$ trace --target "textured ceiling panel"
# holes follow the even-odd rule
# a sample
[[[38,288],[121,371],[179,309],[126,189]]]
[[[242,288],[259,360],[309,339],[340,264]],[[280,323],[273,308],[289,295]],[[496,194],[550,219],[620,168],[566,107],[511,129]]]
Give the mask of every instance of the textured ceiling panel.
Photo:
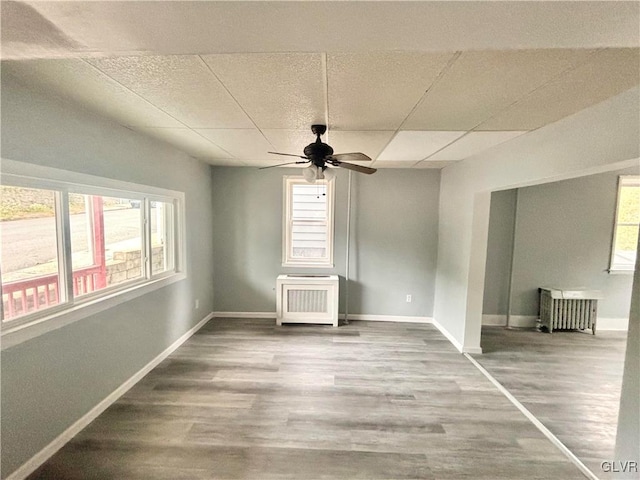
[[[189,127],[196,128],[252,128],[253,124],[234,100],[198,56],[147,56],[145,57],[116,57],[87,60],[92,64],[117,81]]]
[[[276,152],[299,155],[303,155],[303,151],[306,146],[315,141],[315,137],[309,129],[301,130],[283,130],[267,129],[262,131],[266,138],[274,147]],[[284,156],[273,156],[273,158],[279,158],[284,162],[288,158]],[[295,157],[288,157],[293,161],[295,161]]]
[[[400,131],[394,138],[381,154],[379,155],[378,160],[385,161],[416,161],[424,159],[457,139],[466,133],[461,131]]]
[[[286,163],[288,161],[286,159],[278,158],[276,156],[275,160],[266,160],[262,158],[243,159],[244,164],[249,167],[254,167],[258,168],[271,167],[278,165],[282,163]],[[297,165],[293,164],[281,168],[303,168],[308,166],[308,163]],[[295,161],[294,157],[291,160]]]
[[[638,1],[489,2],[370,2],[174,1],[56,1],[10,2],[2,2],[2,58],[24,58],[28,56],[69,54],[86,55],[105,53],[111,55],[151,52],[158,54],[172,54],[258,52],[318,52],[504,50],[518,48],[591,48],[605,46],[638,46]]]
[[[243,55],[212,55],[202,56],[204,60],[237,101],[241,104],[246,112],[260,129],[299,129],[308,128],[315,123],[325,123],[325,99],[323,82],[324,74],[321,54],[247,54]]]
[[[521,131],[493,131],[489,132],[471,132],[444,149],[427,158],[430,161],[457,160],[461,160],[494,146],[516,137],[527,132]]]
[[[273,150],[273,147],[264,137],[258,129],[197,129],[196,132],[209,139],[217,145],[237,158],[247,159],[251,158],[256,159],[272,157],[266,153]]]
[[[329,113],[329,124],[335,130],[397,130],[452,56],[452,53],[438,54],[428,54],[405,52],[385,52],[383,53],[351,54],[331,54],[327,56]]]
[[[590,61],[546,85],[522,100],[509,109],[481,126],[483,130],[499,130],[513,127],[530,130],[551,123],[640,84],[640,53],[638,49],[613,49],[601,51],[590,57]]]
[[[527,50],[523,51],[499,51],[465,52],[458,58],[426,96],[424,100],[412,114],[403,127],[408,130],[470,130],[488,119],[533,90],[566,70],[586,61],[594,51],[590,50]],[[516,123],[501,130],[526,130],[517,121]]]
[[[331,130],[328,137],[328,141],[336,153],[342,153],[361,152],[367,155],[374,161],[380,153],[390,141],[395,132],[391,131],[341,131]]]
[[[187,128],[159,128],[135,127],[132,129],[146,134],[155,138],[169,143],[188,154],[196,158],[209,161],[219,159],[229,159],[231,155],[197,133]],[[243,163],[238,160],[237,163],[240,167]]]
[[[3,74],[13,75],[24,84],[43,92],[57,94],[99,114],[112,119],[124,126],[181,127],[180,123],[148,102],[103,74],[87,63],[79,59],[60,60],[7,61],[2,63]]]

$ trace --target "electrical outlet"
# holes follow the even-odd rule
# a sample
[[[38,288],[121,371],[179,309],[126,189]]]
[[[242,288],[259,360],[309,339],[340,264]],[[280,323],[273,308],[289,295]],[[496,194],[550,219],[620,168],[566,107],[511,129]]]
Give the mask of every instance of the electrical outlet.
[[[199,309],[199,299],[195,299],[195,308],[196,310]]]
[[[406,295],[406,301],[407,303],[411,303],[412,301],[412,295]]]

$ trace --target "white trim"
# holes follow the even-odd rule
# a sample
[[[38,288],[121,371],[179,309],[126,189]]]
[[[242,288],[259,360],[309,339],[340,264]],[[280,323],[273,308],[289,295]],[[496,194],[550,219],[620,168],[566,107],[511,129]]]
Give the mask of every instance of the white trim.
[[[507,326],[507,315],[487,314],[482,314],[482,326]]]
[[[616,199],[616,206],[614,218],[613,232],[611,246],[609,268],[608,273],[633,273],[635,266],[634,264],[614,265],[614,260],[616,251],[615,247],[617,236],[618,227],[620,224],[618,217],[620,208],[621,193],[622,187],[633,187],[640,188],[640,175],[619,175],[618,180]]]
[[[628,331],[629,323],[629,319],[622,317],[597,317],[596,324],[596,331]]]
[[[213,318],[236,319],[244,319],[248,318],[263,319],[271,319],[275,320],[277,316],[276,312],[224,312],[218,311],[213,313]]]
[[[534,328],[538,325],[539,317],[536,315],[510,315],[508,323],[510,327],[517,328]]]
[[[50,308],[35,311],[1,324],[1,349],[5,349],[110,308],[137,297],[186,278],[187,270],[187,253],[185,221],[185,194],[181,192],[59,169],[2,159],[2,184],[52,190],[55,194],[60,213],[56,214],[59,269],[62,303]],[[71,292],[71,250],[69,229],[68,192],[81,192],[85,194],[144,199],[151,197],[157,200],[172,202],[174,223],[171,228],[175,239],[172,246],[174,258],[174,268],[157,276],[152,275],[149,265],[151,257],[149,209],[147,200],[141,215],[141,245],[145,245],[144,252],[147,256],[145,276],[102,289],[82,297],[74,298]]]
[[[182,271],[170,276],[135,285],[125,290],[119,290],[108,295],[99,297],[89,302],[84,302],[27,323],[22,324],[14,327],[4,326],[1,339],[1,349],[4,350],[36,337],[109,309],[161,288],[183,280],[187,277]]]
[[[327,217],[327,257],[322,259],[304,258],[294,258],[291,254],[292,245],[291,240],[292,235],[290,229],[291,225],[292,205],[293,198],[292,191],[292,186],[297,184],[302,185],[310,185],[301,175],[285,175],[283,178],[283,222],[282,267],[305,268],[334,268],[334,256],[335,204],[335,177],[328,180],[320,180],[319,184],[326,184]]]
[[[598,331],[628,331],[628,325],[629,319],[624,317],[598,317],[596,327]],[[539,321],[538,316],[515,315],[511,315],[510,327],[519,328],[532,328],[536,327]],[[490,315],[484,314],[482,317],[482,326],[507,326],[506,315]]]
[[[482,354],[482,350],[481,347],[474,347],[464,346],[445,328],[438,322],[433,318],[431,322],[440,332],[445,338],[447,338],[460,353],[465,353]]]
[[[490,381],[494,384],[497,388],[520,412],[524,414],[526,418],[552,442],[571,462],[575,464],[586,477],[592,480],[599,480],[597,476],[587,467],[548,429],[501,384],[483,367],[472,357],[468,354],[464,352],[464,356]]]
[[[444,337],[448,339],[459,352],[462,352],[463,350],[462,344],[458,342],[452,334],[447,330],[435,319],[432,319],[432,323],[440,332]]]
[[[148,363],[144,367],[123,383],[111,393],[46,446],[8,476],[5,480],[21,480],[26,478],[45,462],[76,435],[130,389],[148,373],[165,359],[211,319],[215,314],[210,313],[175,341],[168,347]]]

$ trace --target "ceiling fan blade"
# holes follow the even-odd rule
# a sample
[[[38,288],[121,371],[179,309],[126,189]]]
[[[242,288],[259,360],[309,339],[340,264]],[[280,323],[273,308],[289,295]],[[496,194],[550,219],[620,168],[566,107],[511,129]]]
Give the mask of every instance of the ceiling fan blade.
[[[307,160],[307,157],[293,154],[282,153],[276,152],[268,152],[266,153],[272,154],[284,156],[290,156],[300,158]]]
[[[331,158],[341,162],[346,161],[371,161],[372,159],[368,156],[362,153],[358,152],[352,152],[354,153],[335,154],[331,156]]]
[[[333,165],[355,171],[360,173],[371,174],[376,173],[377,169],[369,167],[357,165],[344,162],[336,161],[331,164]]]
[[[310,162],[307,160],[305,161],[300,161],[290,162],[274,165],[272,165],[264,167],[260,167],[259,169],[266,169],[271,168],[288,165],[297,164],[302,164]]]

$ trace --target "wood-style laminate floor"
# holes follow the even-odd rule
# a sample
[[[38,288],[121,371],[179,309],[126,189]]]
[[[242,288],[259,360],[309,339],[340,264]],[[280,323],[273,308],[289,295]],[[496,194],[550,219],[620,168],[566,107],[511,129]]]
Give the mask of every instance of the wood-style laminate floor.
[[[626,332],[598,331],[595,337],[588,331],[558,331],[551,334],[525,329],[507,329],[500,327],[483,327],[481,344],[484,354],[472,356],[484,367],[600,478],[610,478],[601,467],[602,462],[613,460],[626,342]]]
[[[30,479],[143,479],[147,480],[224,479],[441,479],[462,480],[581,479],[585,478],[490,382],[431,325],[399,323],[356,322],[337,328],[325,326],[275,326],[273,320],[215,320],[210,322],[42,466]]]

